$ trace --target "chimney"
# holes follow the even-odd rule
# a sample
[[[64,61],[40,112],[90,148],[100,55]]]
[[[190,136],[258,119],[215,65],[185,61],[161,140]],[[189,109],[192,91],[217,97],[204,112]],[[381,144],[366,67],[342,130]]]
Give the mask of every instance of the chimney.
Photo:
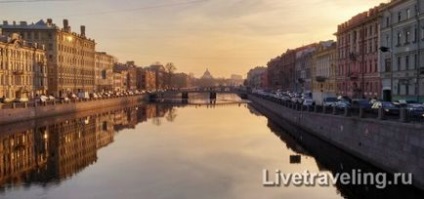
[[[69,23],[67,19],[64,19],[63,22],[63,27],[64,31],[69,32],[70,32],[70,30]]]
[[[52,26],[52,19],[50,18],[47,19],[47,24],[48,26]]]
[[[80,28],[81,32],[81,36],[85,37],[85,31],[86,29],[84,25],[83,24]]]
[[[25,21],[20,21],[20,26],[27,26],[27,22]]]
[[[7,26],[8,25],[8,21],[6,20],[4,20],[3,23],[3,25]]]

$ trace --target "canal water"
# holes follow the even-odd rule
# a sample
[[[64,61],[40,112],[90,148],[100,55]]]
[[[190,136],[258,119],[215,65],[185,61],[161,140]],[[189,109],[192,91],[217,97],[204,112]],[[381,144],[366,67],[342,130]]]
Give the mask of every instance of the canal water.
[[[421,192],[411,187],[391,187],[384,189],[377,189],[373,186],[352,186],[339,184],[326,186],[295,185],[272,187],[263,185],[264,170],[269,171],[269,181],[275,180],[273,176],[277,169],[284,173],[301,173],[305,171],[329,175],[343,168],[361,168],[366,171],[380,172],[374,168],[307,134],[301,137],[290,134],[255,110],[250,104],[234,95],[219,95],[215,104],[210,104],[206,99],[194,98],[196,103],[177,103],[173,105],[161,103],[83,113],[75,115],[26,122],[0,127],[0,198],[11,199],[100,199],[111,198],[182,199],[191,198],[196,199],[321,198],[387,198],[398,195],[404,198],[419,198]],[[293,132],[299,134],[304,132]]]

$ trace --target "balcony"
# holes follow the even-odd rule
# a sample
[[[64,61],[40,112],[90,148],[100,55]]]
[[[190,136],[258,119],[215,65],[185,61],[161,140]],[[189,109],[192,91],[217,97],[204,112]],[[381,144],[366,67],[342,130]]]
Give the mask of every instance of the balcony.
[[[347,74],[347,77],[351,79],[352,80],[357,80],[359,78],[359,74],[356,72],[351,72]]]
[[[19,70],[14,70],[13,73],[15,75],[23,75],[24,73],[24,71],[22,70],[17,69]]]
[[[315,79],[317,82],[325,82],[327,79],[327,77],[321,76],[316,76]]]

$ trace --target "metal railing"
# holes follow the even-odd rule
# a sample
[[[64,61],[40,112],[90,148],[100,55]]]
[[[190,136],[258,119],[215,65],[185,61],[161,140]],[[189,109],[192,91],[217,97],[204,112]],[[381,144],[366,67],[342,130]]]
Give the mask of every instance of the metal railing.
[[[382,120],[394,121],[406,123],[408,122],[419,123],[424,123],[424,116],[412,116],[408,110],[404,108],[399,108],[399,114],[391,114],[386,112],[383,108],[377,109],[369,109],[350,107],[342,108],[338,108],[334,106],[330,106],[314,105],[307,106],[300,103],[296,103],[288,100],[284,100],[276,98],[271,96],[267,96],[256,94],[251,94],[257,97],[279,104],[286,107],[297,111],[310,112],[314,112],[320,114],[325,114],[338,115],[346,117],[351,117],[371,119]]]

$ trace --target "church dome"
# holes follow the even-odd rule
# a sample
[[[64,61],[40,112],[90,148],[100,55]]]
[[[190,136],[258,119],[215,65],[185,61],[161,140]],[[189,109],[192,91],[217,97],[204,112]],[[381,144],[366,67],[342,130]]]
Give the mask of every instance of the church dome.
[[[213,79],[213,77],[210,73],[208,69],[206,69],[206,70],[201,78],[204,79]]]

